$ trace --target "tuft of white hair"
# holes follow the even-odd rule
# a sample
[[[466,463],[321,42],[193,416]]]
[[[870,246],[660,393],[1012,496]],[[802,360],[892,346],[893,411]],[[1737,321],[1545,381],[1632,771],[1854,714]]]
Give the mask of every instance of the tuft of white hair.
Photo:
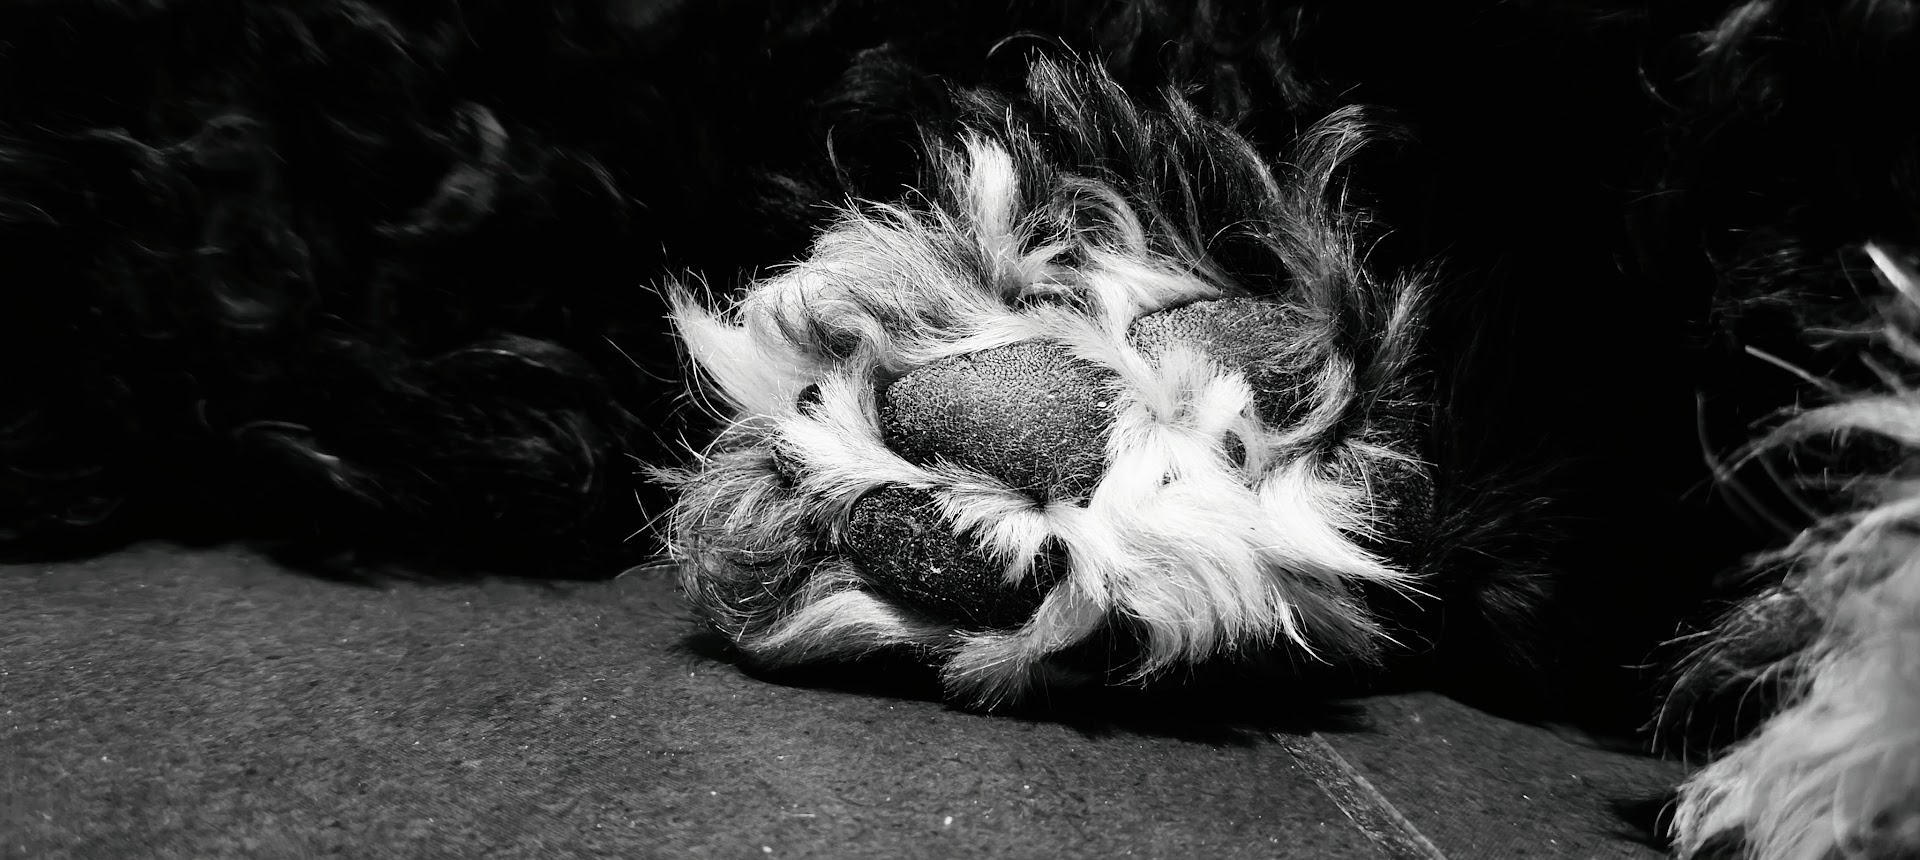
[[[1801,413],[1763,441],[1766,446],[1788,446],[1816,438],[1889,443],[1898,452],[1891,468],[1860,484],[1860,506],[1810,529],[1769,560],[1792,571],[1786,584],[1755,601],[1795,601],[1817,626],[1809,644],[1756,674],[1785,681],[1785,704],[1755,734],[1691,777],[1681,790],[1675,826],[1680,855],[1694,857],[1714,838],[1736,837],[1753,860],[1908,857],[1920,855],[1920,478],[1920,394],[1892,374],[1885,374],[1885,389]],[[1910,367],[1920,367],[1920,275],[1878,247],[1867,248],[1881,278],[1895,293],[1884,316],[1886,345]],[[1740,619],[1783,614],[1756,605],[1722,625],[1721,638],[1753,636]]]

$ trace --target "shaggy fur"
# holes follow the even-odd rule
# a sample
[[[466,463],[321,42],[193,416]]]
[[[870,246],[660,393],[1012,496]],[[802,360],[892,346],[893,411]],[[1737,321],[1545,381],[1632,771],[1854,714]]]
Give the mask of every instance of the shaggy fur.
[[[1765,860],[1843,856],[1898,857],[1920,852],[1920,544],[1920,485],[1914,484],[1915,447],[1920,444],[1920,407],[1903,371],[1920,358],[1920,273],[1870,246],[1879,277],[1896,292],[1887,301],[1883,344],[1904,363],[1885,381],[1885,389],[1799,414],[1759,443],[1764,450],[1838,436],[1844,450],[1867,450],[1866,459],[1879,465],[1845,486],[1857,507],[1831,516],[1760,562],[1785,572],[1779,584],[1751,599],[1718,628],[1692,666],[1700,674],[1736,664],[1747,682],[1773,687],[1782,704],[1753,736],[1691,778],[1682,791],[1676,824],[1681,852],[1691,856],[1713,835],[1742,833],[1753,856]],[[1773,648],[1772,655],[1753,654],[1756,645]]]
[[[1233,132],[1203,118],[1175,93],[1160,108],[1140,108],[1097,70],[1041,61],[1018,100],[970,93],[955,130],[928,140],[931,164],[919,199],[850,208],[793,269],[754,285],[734,309],[716,315],[683,293],[675,315],[691,356],[728,409],[729,426],[682,482],[673,542],[695,604],[753,659],[778,666],[910,645],[939,664],[950,693],[983,706],[1020,698],[1038,681],[1074,677],[1063,656],[1100,635],[1138,644],[1123,673],[1136,680],[1219,656],[1284,646],[1317,659],[1365,664],[1390,642],[1367,596],[1421,589],[1416,562],[1432,537],[1431,390],[1413,364],[1423,328],[1422,289],[1407,280],[1376,281],[1356,256],[1362,223],[1340,203],[1337,170],[1372,133],[1356,112],[1336,112],[1303,133],[1279,173]],[[1009,457],[1073,461],[1075,438],[1043,437],[1034,452],[980,451],[963,440],[926,445],[888,423],[919,375],[939,372],[956,401],[988,401],[1008,386],[1059,392],[1082,373],[1097,417],[1087,467],[1043,487],[1011,479]],[[987,565],[994,590],[1038,586],[1030,611],[988,624],[915,601],[861,545],[912,553],[877,536],[861,505],[899,506],[922,497],[912,528],[951,533],[934,554],[914,561],[932,571]],[[1057,350],[1058,360],[1002,378],[945,369],[954,361],[999,362],[1007,350],[1032,344]],[[1057,399],[1024,419],[1045,422]],[[1231,321],[1216,332],[1206,322],[1222,313]]]
[[[1638,225],[1654,277],[1712,281],[1717,308],[1701,380],[1702,423],[1710,453],[1734,449],[1717,472],[1729,503],[1770,534],[1777,547],[1734,569],[1723,588],[1735,604],[1718,622],[1681,638],[1682,659],[1659,723],[1667,739],[1734,746],[1693,777],[1681,792],[1675,834],[1681,854],[1705,856],[1724,844],[1754,858],[1903,857],[1920,850],[1920,738],[1915,737],[1920,580],[1912,569],[1910,506],[1914,279],[1908,255],[1920,236],[1920,118],[1902,108],[1920,89],[1920,7],[1904,2],[1767,2],[1670,8],[1661,24],[1691,31],[1651,71],[1671,114],[1659,194]],[[1756,424],[1763,432],[1750,447],[1736,441]]]

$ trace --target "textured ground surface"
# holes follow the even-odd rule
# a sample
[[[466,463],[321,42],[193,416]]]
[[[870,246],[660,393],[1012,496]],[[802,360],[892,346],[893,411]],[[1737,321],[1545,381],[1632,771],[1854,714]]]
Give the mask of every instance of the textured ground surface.
[[[1420,694],[1366,699],[1338,727],[1254,733],[1160,731],[969,715],[913,698],[770,683],[746,676],[699,645],[661,575],[636,573],[605,584],[350,584],[294,573],[250,551],[143,546],[89,562],[0,567],[0,857],[741,857],[1331,857],[1342,858],[1659,857],[1613,809],[1650,796],[1677,776],[1672,765],[1573,743],[1543,729],[1503,722],[1439,697]]]

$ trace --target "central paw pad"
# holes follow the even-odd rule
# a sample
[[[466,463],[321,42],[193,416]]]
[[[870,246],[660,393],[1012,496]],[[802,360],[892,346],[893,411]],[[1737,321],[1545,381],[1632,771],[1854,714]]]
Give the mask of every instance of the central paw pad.
[[[884,442],[907,461],[924,466],[939,461],[982,472],[1038,500],[1082,498],[1091,492],[1105,468],[1105,444],[1111,421],[1114,374],[1073,356],[1067,349],[1047,343],[1017,343],[939,361],[912,371],[890,385],[880,394],[880,418]]]

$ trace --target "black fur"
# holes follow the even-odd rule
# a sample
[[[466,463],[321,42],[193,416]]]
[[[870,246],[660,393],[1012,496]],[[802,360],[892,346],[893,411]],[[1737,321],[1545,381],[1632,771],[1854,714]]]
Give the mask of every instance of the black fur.
[[[586,558],[602,573],[649,555],[651,542],[620,543],[659,508],[634,459],[667,460],[681,429],[677,364],[651,283],[688,269],[726,287],[744,272],[787,259],[803,248],[821,203],[837,196],[829,140],[889,108],[855,72],[863,52],[924,43],[918,54],[981,53],[1014,25],[1011,14],[919,27],[900,41],[901,4],[718,2],[280,2],[273,0],[10,3],[0,20],[0,278],[0,545],[13,552],[93,548],[143,533],[256,534],[522,570],[565,569]]]

